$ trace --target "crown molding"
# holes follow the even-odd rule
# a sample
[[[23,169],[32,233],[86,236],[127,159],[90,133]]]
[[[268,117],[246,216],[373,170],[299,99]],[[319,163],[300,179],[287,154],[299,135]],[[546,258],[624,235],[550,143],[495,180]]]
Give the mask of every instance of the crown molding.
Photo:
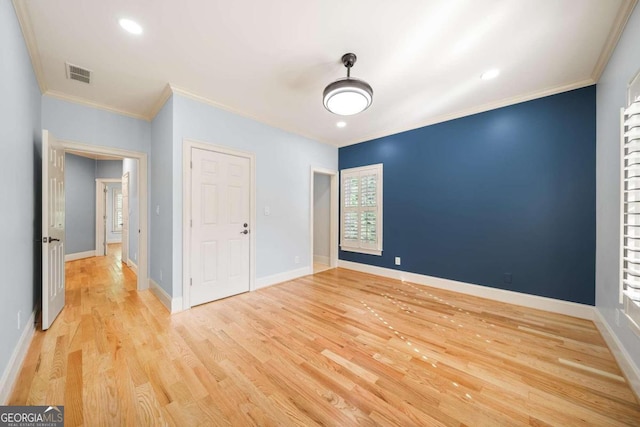
[[[146,120],[150,121],[154,120],[156,116],[164,106],[168,99],[172,96],[173,92],[170,84],[166,84],[157,100],[155,102],[151,107],[148,114]]]
[[[52,90],[48,90],[42,95],[74,103],[102,110],[121,115],[140,120],[150,121],[149,116],[139,114],[98,103],[93,102],[85,99],[60,92]]]
[[[31,22],[30,16],[26,4],[27,2],[19,0],[12,0],[12,1],[16,14],[31,61],[34,73],[42,95],[47,91],[47,87],[43,69],[40,59],[40,54]]]
[[[628,21],[638,1],[639,0],[623,0],[613,24],[602,51],[596,63],[592,72],[592,78],[594,82],[598,82],[610,58],[614,51]]]
[[[431,118],[417,125],[412,126],[385,130],[345,143],[339,145],[339,147],[343,147],[360,143],[416,129],[484,112],[508,106],[573,90],[589,86],[596,83],[593,79],[589,78],[577,82],[533,92],[526,94],[500,100],[464,110]]]
[[[169,84],[173,94],[175,94],[212,106],[255,121],[271,127],[279,129],[288,133],[295,134],[316,142],[327,144],[333,146],[337,144],[322,140],[321,140],[316,137],[305,134],[297,130],[293,130],[285,125],[270,121],[264,119],[244,112],[237,109],[202,96],[193,93],[173,85]]]

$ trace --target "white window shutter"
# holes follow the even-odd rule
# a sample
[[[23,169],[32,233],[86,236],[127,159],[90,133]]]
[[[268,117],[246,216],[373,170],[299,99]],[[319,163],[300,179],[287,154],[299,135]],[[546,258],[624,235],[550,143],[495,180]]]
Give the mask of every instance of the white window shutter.
[[[341,246],[342,250],[381,255],[382,249],[382,164],[342,170],[341,172],[342,183],[341,188]]]

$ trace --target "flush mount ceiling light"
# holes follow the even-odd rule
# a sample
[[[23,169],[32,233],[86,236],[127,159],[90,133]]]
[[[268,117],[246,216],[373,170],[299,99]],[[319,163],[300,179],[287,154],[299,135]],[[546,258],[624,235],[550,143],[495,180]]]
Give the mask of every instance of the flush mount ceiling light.
[[[326,109],[335,114],[345,116],[357,114],[367,109],[372,103],[373,90],[369,84],[361,80],[350,77],[350,71],[357,59],[356,55],[352,53],[348,53],[342,56],[342,62],[347,69],[347,77],[335,81],[331,83],[324,89],[323,96],[323,103]]]
[[[121,27],[130,33],[135,34],[137,35],[142,34],[143,30],[141,26],[136,22],[132,20],[124,18],[119,20],[119,23]]]

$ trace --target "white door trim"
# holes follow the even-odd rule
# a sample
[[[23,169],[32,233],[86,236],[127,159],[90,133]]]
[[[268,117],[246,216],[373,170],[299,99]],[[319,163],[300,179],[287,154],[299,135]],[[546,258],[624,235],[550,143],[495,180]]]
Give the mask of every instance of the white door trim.
[[[139,212],[139,244],[138,273],[137,290],[144,290],[149,288],[148,275],[148,270],[149,266],[148,259],[148,220],[149,216],[148,205],[148,156],[146,153],[116,148],[100,146],[68,141],[60,141],[64,149],[94,154],[101,154],[125,158],[137,159],[139,171],[138,176]]]
[[[311,269],[313,272],[314,246],[314,174],[330,175],[330,262],[329,264],[332,269],[338,266],[338,177],[338,171],[324,168],[314,167],[312,166],[310,172],[310,228],[310,243],[309,258],[311,261]]]
[[[95,180],[96,182],[96,228],[95,232],[96,236],[95,256],[102,256],[106,255],[104,248],[105,229],[104,216],[106,216],[106,205],[104,195],[104,189],[107,183],[117,183],[122,181],[118,179],[103,179],[99,178]]]
[[[190,238],[191,198],[191,168],[190,164],[191,160],[191,149],[195,148],[230,155],[247,158],[250,160],[250,253],[249,291],[255,291],[255,247],[256,223],[256,215],[255,202],[256,198],[255,173],[255,153],[237,150],[222,146],[185,138],[183,141],[183,162],[182,167],[183,171],[182,175],[183,185],[183,205],[182,232],[183,252],[182,267],[183,275],[182,279],[183,285],[183,308],[186,310],[191,308],[190,293],[190,279],[191,275],[190,268],[191,243]]]

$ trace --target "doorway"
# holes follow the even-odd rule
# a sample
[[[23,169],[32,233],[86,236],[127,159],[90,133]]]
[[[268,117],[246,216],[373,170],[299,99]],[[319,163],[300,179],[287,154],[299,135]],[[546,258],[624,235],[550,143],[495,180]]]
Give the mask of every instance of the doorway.
[[[310,178],[310,258],[313,263],[313,274],[337,267],[338,249],[337,245],[338,239],[338,171],[319,168],[312,168]]]
[[[126,259],[123,255],[122,259],[137,275],[137,290],[143,290],[148,289],[148,188],[148,163],[147,154],[128,150],[84,144],[75,142],[59,141],[65,152],[82,156],[103,159],[120,160],[125,164],[135,165],[138,184],[129,189],[129,199],[134,191],[138,205],[137,215],[136,219],[130,218],[130,227],[135,224],[136,238],[127,239],[130,243],[132,240],[137,248],[135,259],[131,259],[132,252],[130,246]],[[95,256],[106,255],[108,244],[108,236],[104,236],[105,220],[103,213],[107,210],[108,201],[103,192],[103,188],[110,183],[121,183],[122,179],[96,179],[96,241]]]
[[[185,139],[183,152],[183,309],[252,290],[255,280],[255,158],[253,154]]]

